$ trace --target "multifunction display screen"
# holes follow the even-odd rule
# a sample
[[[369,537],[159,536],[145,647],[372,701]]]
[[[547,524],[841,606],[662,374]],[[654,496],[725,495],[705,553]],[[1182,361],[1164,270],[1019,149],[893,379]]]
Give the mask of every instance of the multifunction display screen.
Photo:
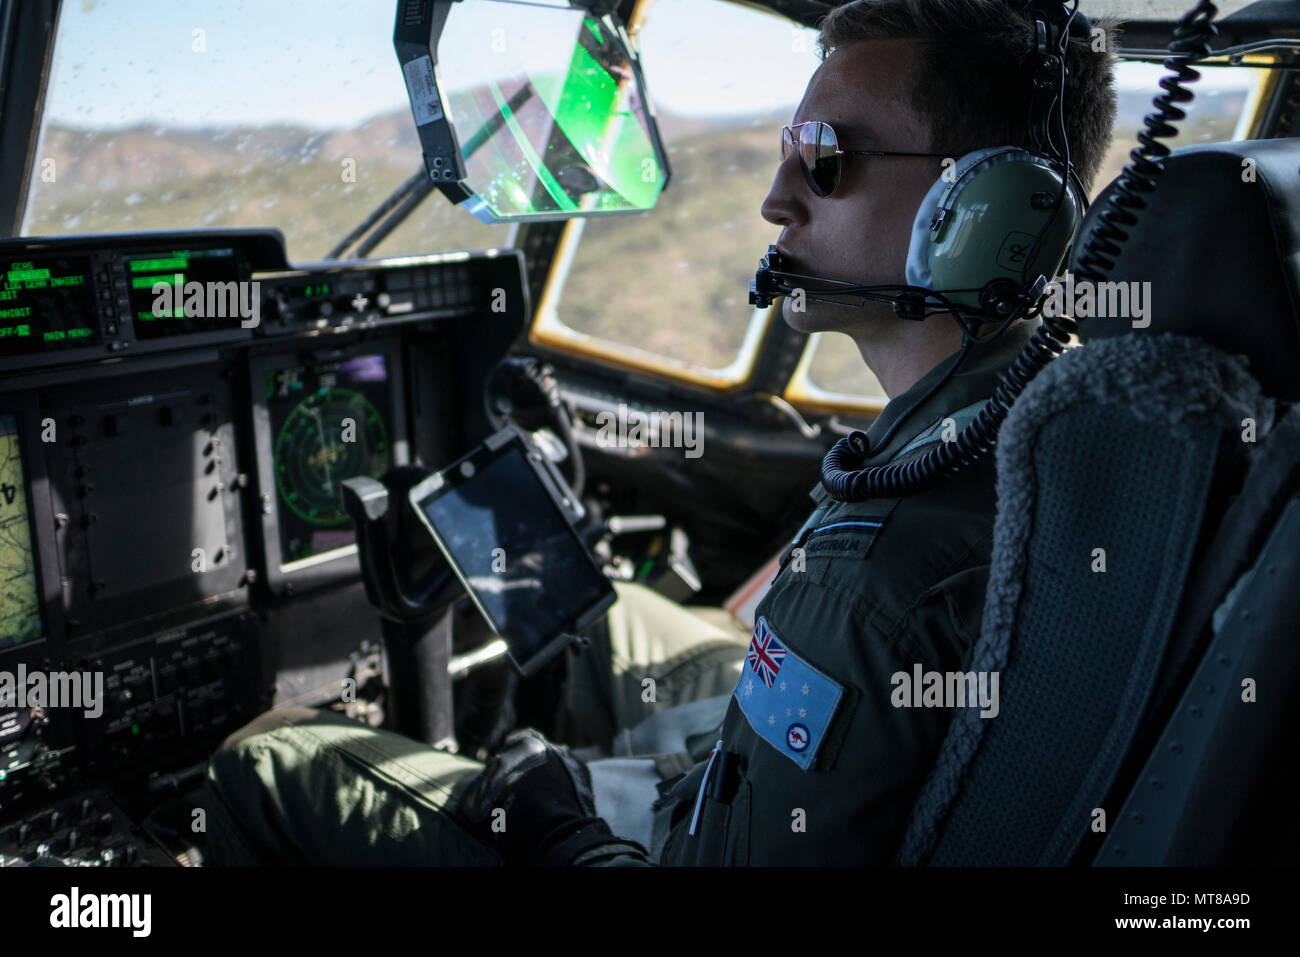
[[[270,416],[282,567],[286,572],[356,542],[352,525],[341,504],[341,482],[357,476],[380,477],[392,464],[392,395],[386,355],[376,353],[332,362],[293,365],[267,372],[264,381]]]
[[[260,321],[260,284],[241,281],[235,251],[230,248],[199,250],[180,250],[128,254],[122,257],[126,271],[131,311],[137,338],[145,340],[175,335],[255,327]]]
[[[86,257],[56,257],[36,259],[0,259],[0,357],[27,354],[95,344],[100,341],[94,317],[89,261]]]

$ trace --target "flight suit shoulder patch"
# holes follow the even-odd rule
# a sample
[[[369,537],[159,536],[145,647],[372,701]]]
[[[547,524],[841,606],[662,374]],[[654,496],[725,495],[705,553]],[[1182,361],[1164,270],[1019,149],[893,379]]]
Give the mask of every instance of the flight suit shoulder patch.
[[[865,557],[884,528],[894,502],[884,503],[871,503],[875,507],[835,510],[826,515],[821,522],[808,530],[801,545],[805,556],[847,557],[856,558]]]
[[[811,530],[803,546],[805,554],[834,554],[864,556],[870,548],[884,521],[876,520],[857,519],[827,523]]]
[[[755,627],[740,680],[733,695],[752,730],[780,753],[806,771],[813,767],[845,692],[844,687],[804,660],[773,632],[765,618],[760,618]]]

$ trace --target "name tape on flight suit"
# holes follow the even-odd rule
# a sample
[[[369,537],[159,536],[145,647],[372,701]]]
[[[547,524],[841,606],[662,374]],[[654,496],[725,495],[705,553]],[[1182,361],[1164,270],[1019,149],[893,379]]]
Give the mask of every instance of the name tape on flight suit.
[[[765,618],[760,618],[755,627],[740,680],[733,694],[753,731],[805,771],[811,768],[844,693],[842,686],[802,659],[785,645],[771,629]]]

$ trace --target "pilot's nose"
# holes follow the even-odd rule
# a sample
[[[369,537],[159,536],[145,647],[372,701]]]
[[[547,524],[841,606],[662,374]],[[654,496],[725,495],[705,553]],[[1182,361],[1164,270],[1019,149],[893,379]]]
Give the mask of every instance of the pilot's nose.
[[[761,206],[761,214],[765,220],[776,225],[788,227],[801,224],[808,219],[807,189],[802,179],[797,151],[793,151],[779,164],[770,191]]]

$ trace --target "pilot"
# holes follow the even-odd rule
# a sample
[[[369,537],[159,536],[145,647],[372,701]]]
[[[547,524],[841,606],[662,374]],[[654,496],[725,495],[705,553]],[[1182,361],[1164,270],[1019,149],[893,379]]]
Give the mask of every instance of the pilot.
[[[232,736],[211,760],[208,779],[208,852],[213,863],[717,865],[883,864],[894,858],[914,800],[940,749],[952,711],[944,702],[898,692],[914,675],[962,672],[979,632],[991,552],[995,503],[993,456],[921,491],[848,503],[815,493],[816,507],[759,606],[754,634],[742,642],[658,598],[625,589],[581,668],[570,674],[569,718],[577,722],[584,703],[597,702],[587,740],[603,743],[649,713],[636,693],[646,672],[664,677],[674,704],[726,694],[723,721],[685,749],[695,763],[656,761],[661,780],[637,806],[640,822],[605,812],[588,765],[531,729],[514,733],[484,764],[317,711],[274,711]],[[820,24],[823,58],[794,116],[794,142],[808,122],[827,123],[843,152],[809,175],[798,148],[787,150],[762,209],[763,218],[782,228],[777,247],[788,271],[859,284],[902,283],[917,210],[949,165],[942,158],[1025,141],[1036,30],[1022,0],[856,0],[837,9]],[[912,461],[971,420],[1035,330],[1036,322],[1018,321],[987,343],[976,343],[946,314],[909,322],[887,302],[784,297],[783,319],[798,331],[846,333],[890,398],[869,431],[869,465]],[[1115,113],[1109,25],[1070,39],[1063,108],[1070,157],[1083,186],[1090,187],[1107,150]]]

